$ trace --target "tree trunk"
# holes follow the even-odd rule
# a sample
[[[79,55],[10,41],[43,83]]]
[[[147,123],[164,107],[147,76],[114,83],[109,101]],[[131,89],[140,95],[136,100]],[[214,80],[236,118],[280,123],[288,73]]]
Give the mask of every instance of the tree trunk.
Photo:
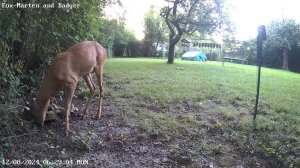
[[[170,42],[169,47],[168,58],[168,62],[166,63],[171,64],[175,63],[174,62],[174,58],[175,48],[175,44],[177,43]]]
[[[179,34],[174,37],[173,35],[173,38],[171,34],[170,36],[169,49],[168,58],[168,62],[166,63],[170,64],[173,64],[174,62],[175,46],[179,41],[182,35],[182,33],[179,33]]]
[[[157,51],[159,43],[159,41],[157,41],[155,45],[154,57],[155,56],[157,56]]]
[[[288,50],[289,49],[285,48],[283,50],[283,67],[281,67],[285,70],[288,70]]]

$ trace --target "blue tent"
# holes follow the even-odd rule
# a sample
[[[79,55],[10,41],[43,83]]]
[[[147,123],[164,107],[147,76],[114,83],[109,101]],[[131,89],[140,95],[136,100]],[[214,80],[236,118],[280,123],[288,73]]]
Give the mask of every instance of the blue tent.
[[[190,51],[186,52],[186,53],[182,55],[181,59],[184,60],[197,61],[202,62],[207,60],[207,58],[204,52],[202,51]]]

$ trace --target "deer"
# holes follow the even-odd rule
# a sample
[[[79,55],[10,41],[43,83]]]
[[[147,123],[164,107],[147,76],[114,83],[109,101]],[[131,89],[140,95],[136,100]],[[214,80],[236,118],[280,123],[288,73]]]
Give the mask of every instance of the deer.
[[[78,82],[82,77],[86,83],[88,87],[90,92],[86,103],[83,111],[81,115],[84,119],[88,114],[88,110],[92,100],[95,94],[95,85],[90,74],[95,73],[99,86],[100,95],[99,98],[99,104],[97,113],[96,118],[100,119],[102,112],[102,103],[104,95],[103,80],[104,65],[106,61],[107,56],[106,51],[98,42],[94,41],[82,41],[69,48],[63,52],[56,55],[45,76],[43,80],[40,88],[37,93],[36,98],[32,100],[32,109],[29,109],[31,113],[34,117],[37,124],[43,126],[46,118],[46,113],[47,113],[50,100],[58,91],[63,91],[65,99],[64,111],[65,121],[65,136],[70,131],[69,122],[71,103]]]

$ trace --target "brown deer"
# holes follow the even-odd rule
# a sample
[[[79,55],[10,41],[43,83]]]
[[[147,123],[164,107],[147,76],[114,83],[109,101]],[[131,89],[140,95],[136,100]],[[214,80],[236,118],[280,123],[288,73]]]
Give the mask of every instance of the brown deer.
[[[65,117],[65,133],[67,136],[69,129],[69,120],[71,104],[74,93],[78,82],[81,76],[85,81],[90,91],[89,97],[85,106],[84,110],[82,114],[83,118],[87,117],[89,107],[91,103],[93,97],[95,93],[95,86],[91,77],[91,74],[93,71],[96,75],[98,81],[100,93],[99,104],[97,114],[98,120],[101,116],[102,104],[102,100],[104,96],[103,81],[103,76],[104,66],[106,59],[106,51],[98,42],[94,41],[84,41],[77,44],[56,56],[47,73],[38,92],[35,100],[33,100],[33,108],[31,111],[35,118],[37,124],[43,125],[46,118],[46,114],[47,112],[50,99],[53,96],[59,91],[63,91],[66,100],[65,103],[64,115]]]

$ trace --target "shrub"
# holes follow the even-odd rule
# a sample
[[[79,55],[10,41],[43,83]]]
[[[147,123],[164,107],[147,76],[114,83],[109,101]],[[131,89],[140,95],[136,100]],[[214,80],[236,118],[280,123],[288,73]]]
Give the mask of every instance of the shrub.
[[[207,57],[207,60],[214,61],[216,61],[220,59],[220,55],[219,52],[215,51],[209,51],[205,53]]]

